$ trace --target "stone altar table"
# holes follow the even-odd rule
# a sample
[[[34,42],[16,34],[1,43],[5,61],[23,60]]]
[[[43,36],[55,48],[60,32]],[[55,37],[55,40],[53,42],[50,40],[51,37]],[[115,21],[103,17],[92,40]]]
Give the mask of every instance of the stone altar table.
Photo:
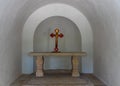
[[[43,69],[44,59],[43,61],[45,55],[46,56],[69,56],[73,57],[71,58],[72,70],[72,76],[75,77],[79,77],[80,76],[78,68],[79,62],[78,57],[81,56],[85,56],[86,54],[86,52],[62,52],[58,53],[44,52],[30,52],[29,55],[34,56],[37,58],[36,61],[36,77],[43,77],[44,75]]]

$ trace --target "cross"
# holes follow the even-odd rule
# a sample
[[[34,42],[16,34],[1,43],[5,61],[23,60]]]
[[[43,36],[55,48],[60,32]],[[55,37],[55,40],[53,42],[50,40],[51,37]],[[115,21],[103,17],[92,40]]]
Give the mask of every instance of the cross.
[[[53,31],[55,31],[55,35],[54,33],[51,33],[50,35],[52,38],[55,37],[55,45],[54,52],[58,52],[59,48],[58,50],[58,37],[62,38],[64,36],[61,32],[59,35],[59,31],[61,31],[57,28]]]

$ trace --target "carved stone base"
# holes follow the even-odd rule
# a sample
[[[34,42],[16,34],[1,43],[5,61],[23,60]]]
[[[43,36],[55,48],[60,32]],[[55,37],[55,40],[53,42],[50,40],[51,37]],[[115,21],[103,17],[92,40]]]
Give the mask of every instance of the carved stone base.
[[[44,75],[44,73],[40,71],[41,72],[37,71],[36,73],[36,77],[43,77]]]
[[[43,57],[41,56],[37,56],[36,63],[37,68],[36,73],[36,77],[43,77],[44,76],[43,67]]]
[[[72,77],[79,77],[80,76],[79,72],[74,72],[73,70],[72,75]]]
[[[79,77],[80,76],[78,68],[79,62],[78,57],[77,56],[73,56],[72,59],[72,76],[75,77]]]
[[[47,53],[42,52],[44,53],[36,52],[31,52],[30,55],[35,56],[37,57],[36,62],[36,77],[43,77],[44,75],[43,68],[44,60],[43,56],[72,56],[71,62],[72,64],[72,76],[75,77],[79,77],[80,76],[78,66],[79,65],[79,61],[78,56],[83,56],[87,54],[84,52],[75,52],[77,53],[73,52],[74,53],[70,52],[65,52],[61,53],[57,52],[58,53],[54,52],[56,53],[51,53],[47,52],[49,53],[45,52]]]

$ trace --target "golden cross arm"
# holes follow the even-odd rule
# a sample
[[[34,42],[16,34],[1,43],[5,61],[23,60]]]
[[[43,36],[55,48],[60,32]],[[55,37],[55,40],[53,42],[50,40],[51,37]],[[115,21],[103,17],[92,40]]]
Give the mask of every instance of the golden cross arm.
[[[55,33],[51,33],[50,35],[52,38],[55,37],[55,45],[54,52],[58,52],[59,48],[58,50],[58,40],[59,36],[61,38],[64,36],[61,32],[59,35],[59,31],[60,31],[57,27],[55,30]]]

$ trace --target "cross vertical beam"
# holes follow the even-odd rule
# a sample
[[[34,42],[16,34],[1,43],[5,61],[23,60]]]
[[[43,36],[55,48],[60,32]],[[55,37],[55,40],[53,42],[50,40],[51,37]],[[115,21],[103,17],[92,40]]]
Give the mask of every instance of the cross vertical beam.
[[[50,35],[52,38],[55,37],[55,45],[54,52],[58,52],[59,48],[58,47],[58,40],[59,36],[61,38],[64,36],[61,32],[59,35],[59,31],[61,31],[57,28],[55,29],[55,33],[56,34],[52,33]]]

